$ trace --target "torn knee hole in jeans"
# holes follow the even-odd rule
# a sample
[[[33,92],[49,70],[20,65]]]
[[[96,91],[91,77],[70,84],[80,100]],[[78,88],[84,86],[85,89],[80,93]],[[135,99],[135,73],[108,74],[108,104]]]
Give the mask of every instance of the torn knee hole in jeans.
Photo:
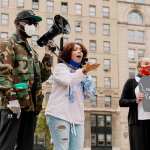
[[[56,127],[58,128],[56,129],[63,129],[61,130],[66,129],[66,126],[64,125],[60,125]]]
[[[64,125],[59,125],[58,124],[57,129],[63,131],[66,129],[66,126]],[[62,137],[61,140],[63,142],[67,142],[68,140],[68,138],[64,137]]]
[[[68,141],[68,138],[62,138],[62,141]]]

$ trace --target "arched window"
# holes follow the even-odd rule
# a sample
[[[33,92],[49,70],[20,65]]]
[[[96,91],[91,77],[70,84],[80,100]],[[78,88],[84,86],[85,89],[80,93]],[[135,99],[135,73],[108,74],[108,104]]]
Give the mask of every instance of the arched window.
[[[143,24],[143,17],[140,13],[136,11],[133,11],[129,13],[128,16],[128,23],[131,24],[139,24],[137,25]]]

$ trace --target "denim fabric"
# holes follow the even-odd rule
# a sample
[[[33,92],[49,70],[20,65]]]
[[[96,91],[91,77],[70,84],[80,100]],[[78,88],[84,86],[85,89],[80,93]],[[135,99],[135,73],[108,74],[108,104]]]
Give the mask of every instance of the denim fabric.
[[[52,139],[54,146],[54,150],[83,150],[84,140],[84,125],[74,124],[74,125],[68,122],[58,118],[54,117],[50,115],[47,115],[46,117],[48,126],[51,133]]]

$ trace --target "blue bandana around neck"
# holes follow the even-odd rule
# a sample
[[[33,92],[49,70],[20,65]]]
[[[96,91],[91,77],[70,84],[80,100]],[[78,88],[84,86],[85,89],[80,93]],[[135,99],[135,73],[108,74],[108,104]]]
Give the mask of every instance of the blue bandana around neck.
[[[69,63],[74,69],[77,69],[81,67],[81,63],[78,63],[73,60],[70,60]]]

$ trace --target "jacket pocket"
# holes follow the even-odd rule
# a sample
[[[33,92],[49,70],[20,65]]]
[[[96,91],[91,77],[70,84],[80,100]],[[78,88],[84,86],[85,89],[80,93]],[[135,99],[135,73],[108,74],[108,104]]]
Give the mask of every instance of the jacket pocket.
[[[31,96],[30,95],[31,91],[27,83],[17,83],[19,84],[15,84],[14,87],[16,90],[16,97],[19,101],[20,104],[22,108],[25,108],[31,106],[32,104]]]

